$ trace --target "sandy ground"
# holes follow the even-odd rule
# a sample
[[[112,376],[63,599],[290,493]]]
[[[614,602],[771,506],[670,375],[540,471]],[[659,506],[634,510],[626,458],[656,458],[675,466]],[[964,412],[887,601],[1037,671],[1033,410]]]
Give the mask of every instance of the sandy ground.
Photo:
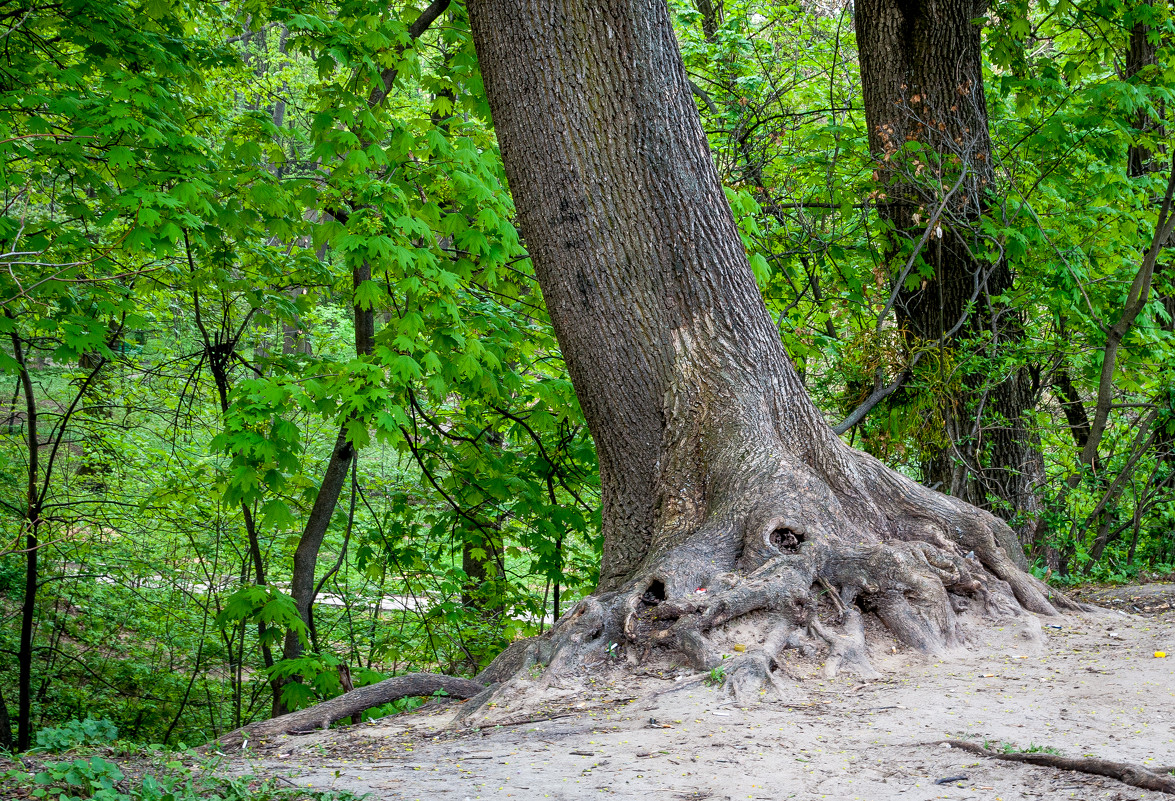
[[[929,742],[946,738],[1054,749],[1068,756],[1093,756],[1154,766],[1175,764],[1175,612],[1159,601],[1148,614],[1109,613],[1060,619],[1029,618],[1000,627],[976,629],[972,648],[943,661],[928,661],[880,639],[870,647],[883,678],[866,683],[848,675],[825,681],[818,660],[795,659],[786,699],[768,691],[759,704],[742,708],[697,677],[665,664],[636,677],[618,670],[599,673],[592,693],[537,712],[493,711],[501,725],[455,729],[457,703],[433,704],[415,713],[311,735],[284,737],[233,758],[234,769],[284,776],[297,785],[365,792],[373,799],[695,799],[996,799],[1170,799],[1104,778],[990,760]]]

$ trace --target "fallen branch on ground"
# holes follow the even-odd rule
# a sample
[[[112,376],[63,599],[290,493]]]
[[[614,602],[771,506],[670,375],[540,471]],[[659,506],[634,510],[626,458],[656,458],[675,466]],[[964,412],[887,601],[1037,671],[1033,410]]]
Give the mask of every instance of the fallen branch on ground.
[[[215,741],[220,748],[235,746],[249,740],[258,740],[279,735],[304,733],[327,728],[334,722],[402,698],[430,696],[442,690],[451,697],[463,699],[472,697],[485,690],[485,685],[473,680],[432,673],[415,673],[395,677],[370,685],[361,687],[310,707],[267,720],[255,722],[223,735]]]
[[[1077,758],[1045,753],[1008,753],[992,751],[974,743],[954,740],[934,741],[926,745],[946,745],[997,760],[1018,762],[1108,777],[1139,788],[1175,795],[1175,776],[1169,775],[1173,768],[1157,768],[1153,770],[1137,765],[1095,758]]]

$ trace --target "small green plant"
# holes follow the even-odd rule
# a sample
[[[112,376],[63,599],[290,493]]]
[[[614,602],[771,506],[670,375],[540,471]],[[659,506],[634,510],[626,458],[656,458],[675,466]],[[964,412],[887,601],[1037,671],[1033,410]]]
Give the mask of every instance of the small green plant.
[[[118,736],[118,728],[109,720],[89,718],[82,720],[70,720],[60,726],[42,729],[36,733],[36,746],[34,752],[60,753],[84,746],[107,745],[114,742]]]
[[[1027,747],[1021,748],[1015,744],[1006,742],[1002,744],[1002,751],[1007,754],[1023,753],[1021,754],[1042,753],[1057,755],[1061,755],[1061,751],[1055,747],[1038,745],[1034,743],[1030,742]],[[985,748],[988,744],[985,740]]]
[[[65,762],[47,764],[35,774],[17,770],[4,773],[5,785],[14,780],[18,787],[22,784],[31,785],[28,795],[34,798],[52,801],[72,801],[76,798],[88,798],[97,801],[123,801],[132,797],[116,791],[115,785],[125,777],[118,766],[97,756],[81,758]]]
[[[1055,755],[1061,755],[1062,752],[1057,748],[1049,746],[1041,746],[1030,742],[1029,746],[1022,751],[1022,753],[1043,753]]]
[[[709,674],[705,681],[708,686],[721,686],[725,681],[726,677],[725,668],[722,666],[716,666],[710,670]]]

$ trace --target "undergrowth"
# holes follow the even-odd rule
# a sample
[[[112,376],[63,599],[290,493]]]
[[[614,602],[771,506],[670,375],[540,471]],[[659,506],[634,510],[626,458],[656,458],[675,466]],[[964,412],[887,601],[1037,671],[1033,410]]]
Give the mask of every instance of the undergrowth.
[[[108,721],[88,719],[38,731],[36,747],[20,757],[0,761],[0,799],[39,799],[53,801],[357,801],[358,797],[346,792],[311,790],[299,787],[282,776],[225,775],[220,758],[208,758],[181,746],[178,750],[118,741],[116,727]]]

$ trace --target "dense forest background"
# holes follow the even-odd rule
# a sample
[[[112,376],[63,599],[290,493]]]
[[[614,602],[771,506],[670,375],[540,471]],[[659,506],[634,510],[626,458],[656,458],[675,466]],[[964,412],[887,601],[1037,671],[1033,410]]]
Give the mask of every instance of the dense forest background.
[[[38,730],[89,716],[112,721],[125,739],[166,744],[203,742],[246,723],[408,670],[473,674],[511,640],[541,631],[595,584],[599,557],[599,486],[594,454],[514,217],[462,5],[304,3],[296,10],[258,0],[211,3],[0,1],[0,139],[4,190],[0,240],[0,745],[31,746]],[[1000,2],[963,24],[982,27],[982,82],[910,123],[952,133],[938,138],[870,131],[851,4],[670,0],[702,120],[766,302],[810,395],[845,439],[922,482],[987,507],[1013,525],[1035,575],[1061,584],[1175,573],[1175,272],[1170,265],[1171,149],[1166,139],[1175,84],[1170,7],[1131,0]],[[963,248],[974,265],[961,305],[936,295],[946,247]],[[982,175],[973,203],[957,203],[966,175]],[[918,323],[917,307],[942,317],[935,332]],[[976,129],[976,97],[986,98],[986,132]],[[1013,382],[1019,405],[1001,401]]]

